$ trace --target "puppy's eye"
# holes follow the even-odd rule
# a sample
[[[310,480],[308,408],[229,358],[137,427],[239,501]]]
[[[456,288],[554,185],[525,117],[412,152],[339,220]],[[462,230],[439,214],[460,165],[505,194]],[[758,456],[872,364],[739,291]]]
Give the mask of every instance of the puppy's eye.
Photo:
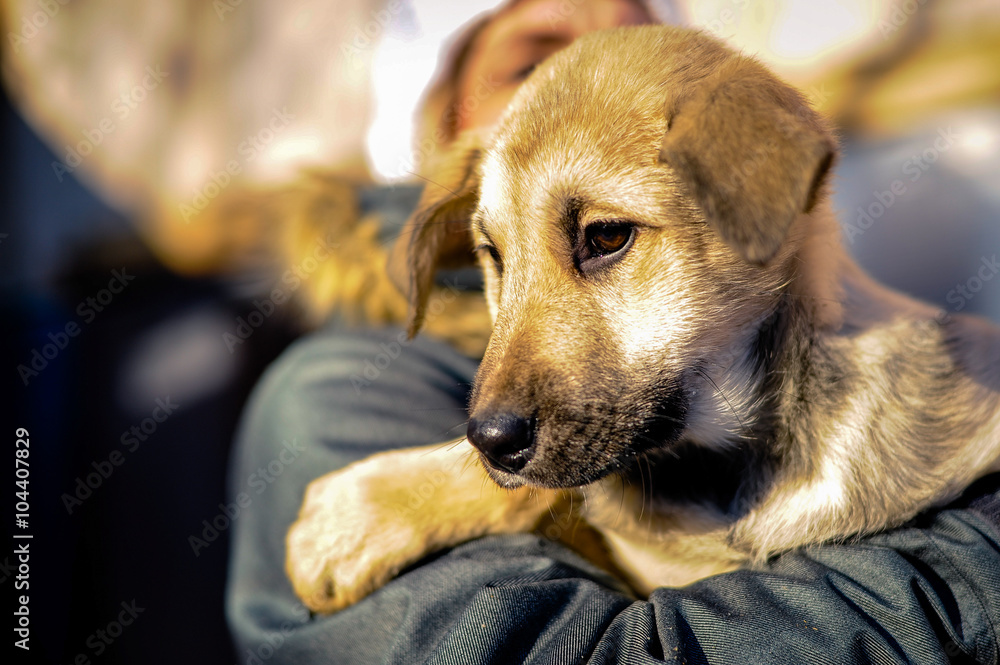
[[[589,226],[585,231],[587,248],[592,256],[602,256],[615,253],[623,249],[631,240],[634,228],[631,224],[623,223],[602,223]]]
[[[518,69],[510,76],[510,80],[514,82],[520,82],[525,80],[537,67],[539,63],[537,62],[531,62]]]
[[[502,257],[496,247],[487,244],[483,244],[476,247],[475,252],[480,253],[486,252],[490,257],[496,271],[498,275],[503,273]]]
[[[585,273],[592,272],[608,266],[620,259],[626,253],[633,243],[636,233],[635,225],[629,222],[611,221],[592,224],[584,229],[583,236],[576,252],[576,260],[578,268]]]
[[[635,223],[614,221],[592,224],[583,230],[583,236],[578,242],[576,253],[576,264],[581,273],[591,273],[611,265],[619,259],[623,257],[632,245],[636,234]]]

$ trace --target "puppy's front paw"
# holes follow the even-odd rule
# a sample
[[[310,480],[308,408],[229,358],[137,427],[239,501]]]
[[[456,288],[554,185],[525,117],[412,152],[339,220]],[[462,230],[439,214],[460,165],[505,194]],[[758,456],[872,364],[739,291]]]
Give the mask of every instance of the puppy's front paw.
[[[298,520],[292,525],[286,540],[286,570],[296,593],[308,608],[317,612],[334,612],[351,605],[386,583],[406,565],[425,555],[425,541],[405,517],[406,495],[398,490],[399,479],[378,462],[385,457],[380,455],[319,478],[309,485]]]

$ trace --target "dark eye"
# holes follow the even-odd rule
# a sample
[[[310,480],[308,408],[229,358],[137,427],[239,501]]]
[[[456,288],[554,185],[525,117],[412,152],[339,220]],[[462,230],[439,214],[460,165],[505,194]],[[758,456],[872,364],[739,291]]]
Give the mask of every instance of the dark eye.
[[[635,225],[628,222],[613,221],[591,224],[585,228],[576,253],[576,262],[580,272],[589,273],[599,270],[612,264],[625,255],[633,243],[636,233]]]
[[[512,81],[519,82],[525,80],[537,67],[539,63],[537,62],[532,62],[517,70],[511,75],[510,80]]]
[[[491,258],[491,259],[498,274],[502,274],[503,270],[502,259],[500,254],[496,247],[491,245],[483,244],[475,248],[477,252],[487,252]]]
[[[632,238],[634,227],[627,223],[600,223],[586,227],[585,236],[586,247],[592,257],[598,257],[616,253],[624,248]]]

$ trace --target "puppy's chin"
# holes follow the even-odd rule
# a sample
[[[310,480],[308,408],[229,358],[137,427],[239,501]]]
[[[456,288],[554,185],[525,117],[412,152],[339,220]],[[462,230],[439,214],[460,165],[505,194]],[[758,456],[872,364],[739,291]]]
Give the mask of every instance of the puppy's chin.
[[[504,489],[512,490],[523,486],[529,484],[528,480],[519,475],[497,469],[490,465],[483,455],[480,455],[480,461],[488,476],[499,486]]]
[[[631,469],[637,458],[634,454],[630,453],[601,467],[580,464],[571,469],[545,464],[545,459],[533,459],[522,469],[516,473],[498,469],[490,464],[484,456],[480,454],[480,461],[490,478],[500,487],[506,489],[514,489],[524,486],[531,486],[548,489],[571,489],[583,487],[615,473],[623,473]]]

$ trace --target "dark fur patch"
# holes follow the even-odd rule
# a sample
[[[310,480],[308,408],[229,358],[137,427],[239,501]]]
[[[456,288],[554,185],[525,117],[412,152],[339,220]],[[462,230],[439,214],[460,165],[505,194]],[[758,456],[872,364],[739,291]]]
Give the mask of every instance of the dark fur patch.
[[[626,477],[635,486],[649,485],[653,503],[670,503],[680,505],[694,504],[712,508],[732,520],[738,519],[750,509],[759,496],[761,478],[770,477],[771,460],[753,446],[748,444],[721,451],[687,443],[682,443],[672,447],[651,451]]]

